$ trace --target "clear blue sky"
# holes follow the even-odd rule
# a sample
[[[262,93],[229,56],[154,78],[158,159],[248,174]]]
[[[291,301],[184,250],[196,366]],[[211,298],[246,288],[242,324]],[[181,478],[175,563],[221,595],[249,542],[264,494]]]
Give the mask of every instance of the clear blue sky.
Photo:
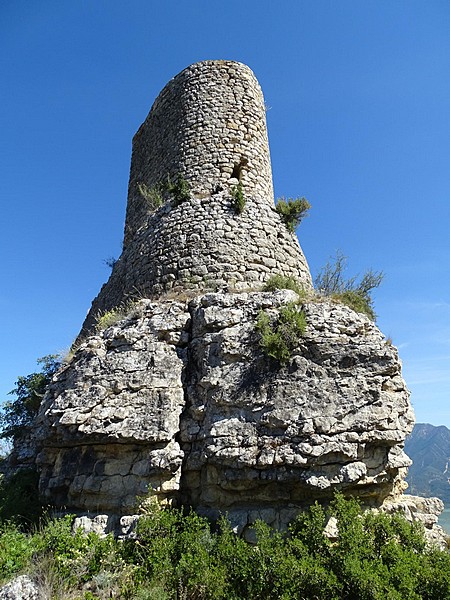
[[[0,179],[2,218],[0,277],[1,338],[0,355],[0,398],[6,398],[18,375],[35,371],[35,358],[67,348],[77,334],[89,305],[110,273],[103,260],[120,254],[132,139],[158,93],[168,80],[189,64],[204,59],[234,59],[250,65],[260,82],[270,109],[267,114],[276,195],[306,196],[314,208],[299,229],[300,242],[314,274],[338,248],[349,257],[349,276],[371,267],[386,272],[385,282],[375,295],[379,326],[399,348],[418,421],[450,425],[450,3],[446,0],[425,1],[231,0],[224,2],[159,0],[1,0],[0,7],[1,102]]]

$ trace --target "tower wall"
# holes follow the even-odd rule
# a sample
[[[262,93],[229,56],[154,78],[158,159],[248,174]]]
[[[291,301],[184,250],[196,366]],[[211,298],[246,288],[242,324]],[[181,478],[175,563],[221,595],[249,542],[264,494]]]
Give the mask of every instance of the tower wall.
[[[263,96],[257,80],[246,65],[229,61],[207,61],[190,66],[170,81],[157,98],[147,118],[134,137],[131,167],[123,253],[115,265],[110,278],[94,301],[82,330],[85,334],[94,326],[97,316],[133,298],[154,297],[172,290],[237,290],[260,289],[264,282],[275,274],[293,277],[306,288],[312,287],[309,269],[295,234],[286,228],[274,206],[272,178]],[[190,195],[179,203],[167,191],[163,192],[164,204],[154,208],[142,192],[161,188],[168,176],[174,182],[179,175],[188,182]],[[239,214],[233,206],[232,191],[240,181],[245,198],[245,209]]]
[[[207,61],[191,65],[170,81],[159,95],[146,119],[134,137],[128,195],[128,201],[125,231],[125,246],[129,243],[137,229],[144,223],[148,209],[139,188],[143,184],[149,188],[179,174],[188,181],[195,198],[208,197],[218,187],[230,188],[230,179],[242,181],[247,196],[273,202],[272,177],[263,94],[254,74],[246,65],[230,61]]]

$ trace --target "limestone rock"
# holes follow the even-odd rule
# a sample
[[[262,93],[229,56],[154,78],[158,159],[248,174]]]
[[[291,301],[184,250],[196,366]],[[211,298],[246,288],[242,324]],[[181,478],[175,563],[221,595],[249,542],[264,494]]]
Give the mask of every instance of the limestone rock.
[[[20,575],[1,587],[0,588],[0,600],[39,600],[43,598],[37,585],[28,575]]]
[[[57,374],[44,400],[35,430],[42,490],[52,502],[72,510],[131,515],[138,497],[151,491],[161,500],[184,502],[213,517],[226,511],[240,530],[260,516],[280,527],[314,499],[328,499],[337,488],[358,495],[368,504],[378,505],[400,485],[409,460],[403,452],[403,443],[413,424],[413,416],[397,353],[371,321],[344,306],[321,301],[304,304],[308,327],[286,367],[263,354],[255,322],[261,309],[275,316],[282,305],[299,299],[294,292],[288,290],[271,293],[205,294],[187,304],[175,301],[141,301],[130,317],[87,339],[70,362]]]
[[[190,318],[185,306],[176,302],[158,303],[144,302],[125,321],[89,338],[78,350],[72,361],[60,371],[44,400],[36,426],[36,437],[44,441],[36,461],[41,471],[42,490],[48,499],[68,508],[115,511],[132,510],[137,497],[155,488],[162,498],[178,488],[182,454],[177,438],[180,416],[185,404],[182,376],[186,361],[186,343],[184,338]]]

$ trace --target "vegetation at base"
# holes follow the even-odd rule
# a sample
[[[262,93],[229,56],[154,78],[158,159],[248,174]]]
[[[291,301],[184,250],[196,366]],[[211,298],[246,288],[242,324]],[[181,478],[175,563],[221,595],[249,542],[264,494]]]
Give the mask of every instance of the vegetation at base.
[[[241,214],[244,210],[246,202],[242,182],[232,188],[231,192],[232,206],[236,214]]]
[[[154,504],[138,523],[136,539],[117,541],[110,536],[102,537],[94,533],[72,532],[72,516],[56,520],[43,519],[39,528],[26,534],[9,522],[0,523],[0,581],[5,581],[20,573],[26,572],[42,586],[46,586],[47,597],[104,600],[111,597],[128,599],[195,600],[450,600],[450,553],[426,547],[421,526],[409,523],[401,516],[361,511],[357,501],[337,494],[327,509],[316,503],[295,519],[285,533],[276,532],[263,522],[256,522],[253,527],[257,542],[253,546],[237,535],[224,516],[213,526],[203,517],[177,509],[161,508]],[[335,517],[339,535],[337,540],[330,540],[324,534],[324,528],[330,517]]]
[[[57,371],[61,364],[56,355],[48,355],[37,360],[38,364],[42,365],[41,370],[26,376],[19,376],[16,383],[16,387],[10,392],[10,395],[15,395],[16,399],[3,405],[0,417],[0,438],[10,438],[17,439],[27,433],[32,422],[37,413],[46,389],[51,380],[53,375]]]
[[[312,205],[303,197],[294,199],[290,198],[286,199],[282,198],[277,199],[276,210],[280,215],[288,230],[294,232],[296,228],[307,214]]]
[[[287,363],[298,344],[299,340],[304,334],[306,330],[306,315],[296,302],[290,302],[280,308],[276,321],[273,321],[265,311],[261,310],[258,316],[257,321],[256,328],[260,335],[260,345],[266,355],[275,358],[283,365]]]
[[[305,292],[303,288],[293,277],[277,274],[270,277],[265,283],[263,287],[263,291],[272,292],[279,290],[287,289],[292,290],[298,294],[302,298],[306,296]]]
[[[371,292],[381,284],[384,276],[383,272],[377,272],[369,269],[358,282],[356,277],[345,279],[344,274],[347,264],[347,258],[342,253],[338,251],[333,261],[327,263],[316,277],[314,282],[316,290],[321,294],[341,302],[345,304],[357,312],[365,314],[372,320],[376,320]]]

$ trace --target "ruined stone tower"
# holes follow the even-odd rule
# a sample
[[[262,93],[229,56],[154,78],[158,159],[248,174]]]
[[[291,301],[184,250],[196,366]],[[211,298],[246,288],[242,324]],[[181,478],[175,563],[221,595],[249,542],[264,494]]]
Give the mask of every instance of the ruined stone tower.
[[[414,419],[397,352],[371,320],[346,306],[309,294],[303,299],[293,290],[260,291],[263,283],[274,274],[294,276],[306,289],[312,287],[308,268],[294,233],[289,232],[274,206],[263,97],[255,77],[245,65],[228,61],[207,61],[190,66],[166,85],[134,139],[123,253],[90,310],[77,346],[48,387],[27,443],[16,449],[16,462],[38,467],[40,493],[50,505],[94,518],[107,529],[128,532],[138,497],[152,495],[159,501],[189,506],[213,518],[226,513],[239,532],[246,533],[257,518],[281,528],[313,500],[329,501],[337,490],[360,497],[366,505],[379,507],[403,498],[405,472],[410,461],[403,451],[404,440],[412,428]],[[261,315],[275,326],[286,308],[304,313],[306,331],[292,337],[292,353],[286,363],[262,348]],[[135,297],[143,299],[128,306],[122,319],[103,328],[95,327],[96,316]],[[243,213],[234,210],[232,194],[240,182],[246,199]],[[169,180],[187,182],[189,189],[179,196],[164,184]],[[164,294],[189,289],[193,294]]]
[[[95,300],[84,325],[84,333],[91,329],[97,316],[131,298],[154,297],[170,290],[189,289],[257,289],[273,274],[291,275],[307,288],[312,286],[308,267],[295,235],[284,227],[274,205],[272,178],[263,95],[253,72],[241,63],[220,60],[196,63],[187,68],[170,81],[157,98],[147,118],[134,137],[128,195],[123,253],[115,265],[110,279]],[[180,177],[188,183],[190,197],[179,203],[163,188],[168,180],[175,181]],[[237,214],[232,205],[232,192],[241,182],[246,202],[243,213]],[[147,196],[156,190],[162,190],[163,205],[155,208]]]

